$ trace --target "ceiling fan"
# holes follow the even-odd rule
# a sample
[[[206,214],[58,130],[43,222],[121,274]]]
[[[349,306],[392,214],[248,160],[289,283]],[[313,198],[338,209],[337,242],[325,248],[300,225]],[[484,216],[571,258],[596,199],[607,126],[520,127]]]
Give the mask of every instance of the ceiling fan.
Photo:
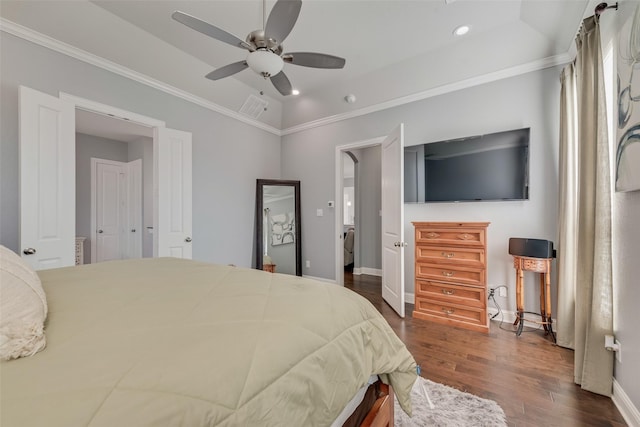
[[[282,70],[285,63],[314,68],[335,69],[343,68],[346,62],[344,58],[326,54],[307,52],[293,52],[283,53],[282,43],[292,30],[298,18],[302,4],[301,0],[278,0],[271,11],[268,18],[264,24],[266,0],[263,0],[263,29],[256,30],[249,33],[245,41],[214,25],[180,11],[175,11],[172,15],[173,19],[195,30],[225,43],[244,49],[249,52],[245,60],[229,64],[217,69],[206,75],[207,79],[218,80],[249,68],[265,78],[269,78],[277,90],[283,95],[291,95],[293,89],[289,80]]]

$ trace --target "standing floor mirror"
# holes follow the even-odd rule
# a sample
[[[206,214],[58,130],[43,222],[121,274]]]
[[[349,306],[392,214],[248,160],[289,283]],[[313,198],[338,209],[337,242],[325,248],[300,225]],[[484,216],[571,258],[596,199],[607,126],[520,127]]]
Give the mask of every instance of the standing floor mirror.
[[[302,276],[300,209],[300,181],[258,179],[256,189],[256,268],[267,271]]]

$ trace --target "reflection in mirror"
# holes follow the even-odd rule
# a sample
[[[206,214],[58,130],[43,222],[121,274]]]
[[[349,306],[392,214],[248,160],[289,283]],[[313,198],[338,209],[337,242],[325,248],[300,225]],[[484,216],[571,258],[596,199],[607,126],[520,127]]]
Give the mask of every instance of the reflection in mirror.
[[[300,211],[299,201],[300,193],[300,181],[258,179],[256,194],[256,262],[257,268],[267,271],[301,276]]]

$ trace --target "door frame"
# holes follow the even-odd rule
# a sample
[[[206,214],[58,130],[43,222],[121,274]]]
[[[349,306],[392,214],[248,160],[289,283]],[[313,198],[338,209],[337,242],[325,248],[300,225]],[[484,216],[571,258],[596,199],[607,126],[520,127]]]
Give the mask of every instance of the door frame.
[[[165,122],[62,92],[58,92],[58,97],[21,85],[19,89],[20,112],[19,117],[19,137],[20,153],[33,148],[40,141],[33,132],[24,132],[28,119],[38,116],[38,110],[42,105],[51,104],[54,108],[46,107],[63,116],[57,118],[57,123],[65,126],[67,130],[64,140],[67,145],[58,157],[73,166],[73,173],[55,181],[58,185],[56,192],[64,190],[75,193],[76,186],[75,179],[75,114],[78,109],[142,125],[153,130],[153,186],[154,218],[152,226],[154,257],[161,251],[166,252],[165,248],[160,248],[161,234],[171,223],[165,223],[166,215],[159,219],[158,212],[159,200],[166,204],[175,189],[166,185],[164,181],[160,185],[161,175],[174,172],[165,159],[171,159],[170,153],[164,153],[179,142],[183,143],[182,152],[184,161],[188,160],[188,165],[183,162],[182,175],[177,178],[190,187],[182,189],[186,192],[182,199],[183,203],[180,209],[189,211],[184,214],[184,227],[189,233],[183,240],[189,247],[187,259],[191,257],[192,193],[192,133],[166,128]],[[75,198],[70,198],[65,205],[68,211],[54,217],[54,227],[64,227],[64,239],[56,239],[58,246],[54,248],[56,256],[55,260],[62,260],[57,267],[70,266],[74,264],[74,246],[75,224],[63,224],[60,218],[73,221],[75,217]],[[22,181],[29,182],[21,173],[20,178],[21,205],[20,210],[20,246],[25,247],[38,243],[34,241],[25,241],[23,230],[31,218],[25,217],[25,199],[30,203],[36,198],[30,197],[33,193],[26,192]],[[23,249],[24,256],[35,254],[37,248],[29,247],[30,251]],[[51,128],[52,120],[48,120],[47,125]],[[54,130],[60,140],[60,131]],[[170,177],[162,176],[166,180],[172,181]],[[168,216],[172,221],[171,212]],[[20,167],[23,171],[28,168]],[[27,240],[32,236],[27,235]]]
[[[152,204],[154,211],[157,209],[157,201],[158,195],[156,179],[157,175],[155,172],[159,166],[157,160],[157,152],[159,148],[158,134],[154,129],[161,128],[165,128],[166,124],[164,121],[149,117],[80,97],[63,92],[59,92],[59,99],[71,102],[74,106],[74,111],[79,109],[93,113],[109,116],[115,120],[123,120],[143,126],[152,129],[153,158],[154,180],[152,187],[153,189],[153,202]],[[153,253],[157,253],[158,240],[157,235],[158,226],[157,222],[157,213],[154,212],[152,225]],[[91,262],[94,263],[94,239],[91,239]],[[92,212],[92,230],[95,230],[94,216]],[[142,227],[140,234],[147,232],[146,227]],[[94,200],[92,199],[92,209],[94,209]]]
[[[97,167],[98,163],[120,166],[126,169],[127,179],[126,195],[127,207],[126,229],[130,229],[136,225],[131,223],[132,211],[130,192],[131,186],[130,165],[135,162],[138,168],[141,169],[141,163],[140,158],[131,162],[122,162],[99,158],[91,157],[91,207],[90,211],[91,219],[90,223],[92,235],[90,236],[91,246],[91,263],[97,262],[97,197],[98,193],[97,182]],[[131,258],[131,235],[127,233],[126,241],[122,242],[126,245],[127,258]],[[140,203],[133,215],[140,218],[142,217],[142,203]],[[141,231],[135,235],[135,239],[140,240],[139,245],[141,248],[142,233],[142,226],[137,226]]]
[[[369,139],[355,142],[343,145],[336,146],[335,151],[335,234],[335,264],[336,268],[335,272],[336,282],[339,286],[344,286],[344,242],[343,233],[344,223],[343,200],[344,173],[343,168],[343,153],[348,151],[376,146],[381,146],[386,136]]]

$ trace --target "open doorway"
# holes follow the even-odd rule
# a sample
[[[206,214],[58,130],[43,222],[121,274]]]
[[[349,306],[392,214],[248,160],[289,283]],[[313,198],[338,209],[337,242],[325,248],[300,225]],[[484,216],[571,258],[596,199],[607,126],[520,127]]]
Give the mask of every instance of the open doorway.
[[[81,257],[77,257],[78,263],[92,263],[116,259],[153,257],[153,128],[99,113],[76,109],[76,250],[82,251]]]
[[[403,182],[404,166],[403,161],[404,139],[404,125],[400,124],[387,136],[336,147],[336,177],[335,181],[336,207],[335,229],[337,236],[335,240],[336,266],[336,283],[344,287],[344,237],[343,233],[344,221],[343,201],[344,183],[344,152],[373,147],[378,147],[376,164],[377,178],[364,177],[362,171],[363,162],[359,161],[359,175],[356,179],[356,196],[360,214],[356,214],[355,224],[364,223],[364,213],[368,214],[375,218],[374,222],[380,221],[373,234],[376,238],[380,236],[380,247],[373,252],[380,257],[380,273],[382,277],[382,298],[397,312],[400,317],[404,317],[405,310],[404,301],[404,251],[407,244],[404,240],[404,187]],[[379,196],[379,209],[369,207],[363,208],[361,199],[362,195],[362,182],[374,181],[380,184],[380,190],[375,193]],[[356,238],[356,245],[363,249],[366,245],[362,244],[362,236]],[[362,224],[357,227],[361,236],[365,228]]]
[[[353,274],[356,263],[356,247],[355,243],[356,229],[356,215],[360,213],[357,208],[356,195],[356,171],[358,162],[358,158],[350,151],[344,151],[343,156],[343,218],[344,254],[343,261],[345,274]]]
[[[336,230],[339,234],[336,250],[336,282],[343,286],[345,274],[361,274],[382,275],[382,267],[380,263],[380,255],[375,258],[380,252],[380,223],[375,220],[381,216],[380,195],[380,149],[383,138],[374,139],[337,147],[336,164],[336,200]],[[347,232],[349,228],[354,228],[353,257],[353,271],[348,267]],[[367,256],[364,252],[363,246],[367,246]],[[352,202],[352,206],[347,206],[348,202]],[[363,189],[363,180],[365,185]]]
[[[76,234],[76,184],[75,173],[76,129],[75,118],[76,110],[82,110],[141,125],[153,131],[153,191],[153,257],[168,256],[191,259],[192,254],[192,136],[190,132],[167,128],[162,121],[63,93],[57,97],[20,85],[19,90],[20,226],[20,243],[23,259],[36,270],[70,266],[78,262],[78,241],[73,247]]]

